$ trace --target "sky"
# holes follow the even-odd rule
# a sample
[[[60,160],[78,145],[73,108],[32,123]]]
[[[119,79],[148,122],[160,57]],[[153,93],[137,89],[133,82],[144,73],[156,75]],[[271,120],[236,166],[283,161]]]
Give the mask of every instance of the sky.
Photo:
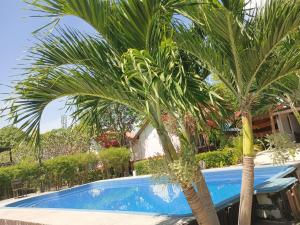
[[[12,89],[8,87],[13,85],[13,82],[21,78],[22,71],[20,64],[26,55],[26,51],[31,46],[32,46],[35,40],[32,33],[34,31],[46,24],[49,19],[41,18],[34,18],[29,16],[35,15],[33,11],[28,10],[28,5],[22,2],[22,0],[1,0],[0,15],[0,28],[1,26],[0,38],[0,109],[5,105],[1,100],[8,97],[11,90]],[[61,116],[65,114],[64,105],[64,100],[59,100],[50,104],[46,109],[43,115],[41,125],[41,130],[42,132],[61,127]],[[86,32],[91,33],[93,32],[92,28],[86,23],[75,17],[66,17],[61,22],[66,25],[71,26]],[[4,118],[0,118],[0,127],[8,125],[8,121]]]
[[[35,39],[31,33],[49,22],[49,19],[43,18],[34,18],[29,16],[35,15],[33,11],[28,10],[28,6],[21,0],[1,0],[0,15],[0,25],[1,29],[0,36],[0,109],[4,106],[2,99],[4,99],[8,97],[14,82],[15,81],[21,78],[22,71],[20,64],[26,55],[26,50],[33,45]],[[61,118],[65,113],[64,100],[57,100],[49,105],[46,109],[43,115],[41,125],[41,130],[42,132],[61,127]],[[63,24],[74,27],[82,31],[85,31],[92,34],[94,31],[88,24],[75,17],[66,17],[60,22]],[[0,128],[8,125],[8,121],[4,118],[0,118]],[[260,4],[266,0],[253,0],[253,3]]]

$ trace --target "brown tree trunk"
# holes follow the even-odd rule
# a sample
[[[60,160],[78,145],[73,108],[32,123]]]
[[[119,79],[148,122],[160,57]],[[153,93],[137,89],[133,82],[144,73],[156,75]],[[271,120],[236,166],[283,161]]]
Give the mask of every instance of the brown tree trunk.
[[[168,160],[171,162],[177,159],[178,159],[177,153],[175,148],[171,140],[167,131],[164,126],[158,126],[160,127],[156,127],[157,132],[160,139],[161,143],[163,147],[164,152]]]
[[[239,221],[238,225],[250,225],[251,223],[252,203],[254,191],[254,157],[253,138],[252,121],[251,116],[249,111],[247,111],[242,114],[243,134],[243,156],[244,154],[243,161],[242,182],[240,200],[239,217],[238,221]]]
[[[250,157],[244,156],[243,161],[243,168],[242,183],[240,200],[239,217],[239,225],[250,225],[251,223],[252,204],[254,191],[254,157]]]
[[[196,175],[197,179],[193,182],[197,185],[198,192],[193,188],[195,187],[184,188],[184,185],[181,185],[185,196],[199,225],[219,225],[219,221],[213,204],[211,198],[209,191],[202,173],[199,168]],[[174,147],[172,143],[168,134],[165,129],[161,128],[158,133],[166,155],[169,154],[168,160],[170,161],[170,156],[174,161],[175,156],[169,153],[174,152]]]
[[[200,170],[198,170],[196,175],[197,179],[193,182],[197,185],[198,193],[193,186],[187,187],[183,184],[181,184],[182,189],[185,196],[191,209],[192,209],[193,214],[197,221],[199,225],[219,225],[219,221],[214,207],[212,202],[211,197],[203,176]],[[170,164],[179,158],[177,154],[176,150],[164,125],[161,120],[160,115],[152,114],[152,122],[157,131],[159,137],[165,154],[167,159]],[[154,112],[156,110],[150,110]]]
[[[199,168],[196,174],[197,180],[194,181],[195,184],[198,191],[196,196],[195,197],[194,191],[195,193],[195,189],[192,187],[186,190],[184,190],[184,193],[191,208],[195,217],[197,220],[198,224],[209,225],[220,225],[219,220],[213,203],[211,198],[210,193],[200,168]]]
[[[206,207],[206,203],[208,203],[204,201],[208,198],[201,199],[198,194],[193,187],[191,187],[184,189],[183,192],[192,210],[192,212],[197,221],[199,225],[219,225],[219,222],[214,210],[213,211],[209,211]]]

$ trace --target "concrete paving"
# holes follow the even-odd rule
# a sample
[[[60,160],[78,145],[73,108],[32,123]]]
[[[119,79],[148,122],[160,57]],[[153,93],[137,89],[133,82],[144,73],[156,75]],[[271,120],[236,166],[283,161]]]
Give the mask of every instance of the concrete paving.
[[[272,152],[268,150],[264,151],[262,151],[257,153],[255,159],[254,158],[255,165],[270,165],[274,164],[273,159]],[[285,164],[296,164],[300,162],[300,152],[299,149],[296,153],[295,158],[289,157],[289,158]]]
[[[135,214],[119,213],[101,212],[87,211],[65,210],[43,209],[19,208],[0,208],[0,219],[5,220],[20,221],[39,224],[46,225],[126,225],[165,225],[186,224],[191,218],[178,218],[162,216],[154,215],[143,215]]]

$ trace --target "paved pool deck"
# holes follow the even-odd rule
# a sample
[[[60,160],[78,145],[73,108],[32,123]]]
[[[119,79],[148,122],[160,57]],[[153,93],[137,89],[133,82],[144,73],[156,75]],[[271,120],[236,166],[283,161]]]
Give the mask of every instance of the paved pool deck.
[[[26,222],[31,223],[46,225],[125,225],[164,225],[187,224],[184,222],[189,220],[189,218],[175,218],[163,216],[143,215],[120,213],[90,212],[82,211],[62,210],[42,209],[1,208],[0,211],[0,220],[23,221],[22,225],[26,225]]]

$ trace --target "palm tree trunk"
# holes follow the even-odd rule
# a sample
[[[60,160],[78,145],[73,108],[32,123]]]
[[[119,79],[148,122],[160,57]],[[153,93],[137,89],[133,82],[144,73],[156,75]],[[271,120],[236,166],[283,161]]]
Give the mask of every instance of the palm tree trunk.
[[[205,181],[205,179],[200,169],[201,168],[199,168],[196,173],[197,180],[194,181],[195,184],[197,189],[197,196],[198,197],[194,196],[194,201],[193,199],[189,200],[190,197],[188,198],[186,193],[184,191],[184,193],[195,216],[197,220],[198,224],[203,224],[220,225],[219,220],[213,203],[210,194],[209,190]],[[196,207],[192,206],[195,201],[196,203],[196,198],[198,198],[199,203],[195,206]]]
[[[242,113],[243,138],[243,163],[242,180],[240,200],[239,214],[238,225],[250,225],[251,223],[252,204],[254,191],[254,154],[253,139],[252,120],[250,112],[248,111]]]
[[[211,197],[203,176],[200,170],[198,170],[196,176],[198,180],[193,182],[197,185],[198,193],[192,185],[188,187],[184,184],[181,184],[181,187],[189,205],[199,225],[219,225],[219,221],[214,207],[212,202]],[[157,103],[156,106],[149,107],[151,117],[151,121],[156,129],[162,145],[165,154],[168,162],[172,162],[179,159],[178,155],[167,130],[161,119],[160,107]]]
[[[191,187],[184,189],[183,192],[188,202],[193,214],[197,221],[199,225],[219,225],[219,223],[217,215],[215,211],[216,210],[209,210],[206,205],[206,204],[210,202],[206,202],[207,198],[202,199],[193,187]]]
[[[197,185],[198,193],[193,186],[186,188],[183,183],[182,186],[183,192],[192,211],[198,223],[202,225],[219,225],[219,221],[213,204],[211,198],[209,191],[204,178],[200,169],[195,176],[199,179],[194,182]],[[160,127],[157,131],[165,153],[170,154],[173,159],[178,157],[172,156],[172,152],[174,152],[174,147],[171,141],[168,133],[164,127]],[[168,158],[169,162],[171,160]]]
[[[160,125],[161,126],[156,127],[157,132],[160,139],[161,143],[163,147],[164,152],[168,160],[172,162],[174,160],[178,159],[177,153],[175,148],[171,140],[167,131],[164,126]]]

